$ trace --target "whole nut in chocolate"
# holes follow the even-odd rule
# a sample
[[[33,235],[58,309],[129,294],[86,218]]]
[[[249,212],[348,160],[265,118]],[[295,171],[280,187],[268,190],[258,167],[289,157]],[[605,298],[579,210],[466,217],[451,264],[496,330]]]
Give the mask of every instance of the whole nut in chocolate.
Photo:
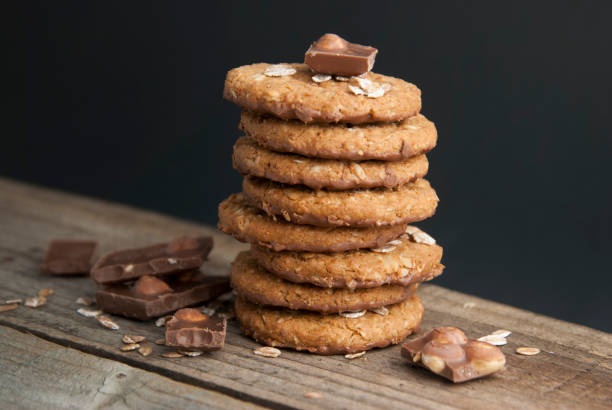
[[[462,331],[454,327],[442,327],[434,329],[415,339],[410,340],[403,344],[401,354],[412,362],[456,383],[482,377],[493,373],[503,368],[505,364],[505,356],[497,347],[487,343],[467,338]]]

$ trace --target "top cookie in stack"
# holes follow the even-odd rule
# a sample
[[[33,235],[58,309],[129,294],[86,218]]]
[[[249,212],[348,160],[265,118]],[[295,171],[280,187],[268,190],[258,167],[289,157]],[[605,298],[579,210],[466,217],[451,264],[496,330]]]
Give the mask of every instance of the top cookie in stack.
[[[266,344],[325,354],[351,353],[399,342],[419,326],[423,311],[422,304],[414,292],[419,283],[442,273],[442,250],[429,235],[408,224],[426,219],[435,213],[438,201],[436,194],[424,177],[429,169],[425,153],[435,147],[437,136],[434,124],[418,113],[421,107],[420,89],[402,80],[370,72],[377,51],[372,48],[349,43],[334,34],[327,34],[313,44],[306,54],[306,64],[254,64],[230,70],[225,81],[224,97],[244,108],[239,128],[246,133],[234,146],[234,167],[245,176],[242,193],[232,195],[219,206],[220,230],[253,245],[250,252],[239,255],[232,268],[232,284],[238,294],[235,311],[245,333]]]

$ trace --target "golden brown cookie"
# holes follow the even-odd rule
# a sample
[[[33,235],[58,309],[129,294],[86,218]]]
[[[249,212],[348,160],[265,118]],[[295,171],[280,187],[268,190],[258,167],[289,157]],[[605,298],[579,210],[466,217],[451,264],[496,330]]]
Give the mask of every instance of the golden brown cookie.
[[[362,162],[310,158],[292,154],[285,154],[267,150],[247,137],[241,137],[234,146],[233,160],[234,168],[244,175],[248,175],[265,178],[278,182],[294,185],[301,184],[314,189],[347,190],[345,189],[380,187],[395,188],[426,175],[428,168],[428,161],[424,154],[401,161],[390,162],[386,161],[360,161]]]
[[[410,299],[387,307],[389,314],[383,315],[369,311],[362,316],[356,318],[344,317],[338,314],[326,315],[314,312],[298,311],[252,304],[241,297],[236,297],[235,312],[244,333],[261,343],[271,346],[304,350],[323,355],[356,353],[377,347],[383,347],[400,342],[419,328],[423,313],[423,306],[417,295],[413,295]]]
[[[241,241],[260,245],[278,251],[286,250],[297,251],[324,252],[340,252],[353,249],[379,247],[403,234],[407,225],[359,228],[337,227],[322,227],[292,224],[267,215],[247,203],[242,193],[240,193],[232,195],[219,205],[219,220],[218,228],[224,233],[233,235],[237,239]]]
[[[293,223],[320,226],[342,226],[361,227],[393,225],[420,221],[434,215],[439,199],[427,180],[419,179],[395,189],[379,188],[338,191],[313,190],[306,187],[281,184],[265,179],[246,176],[243,181],[243,192],[249,203],[270,215],[275,215]]]
[[[346,311],[360,311],[366,309],[374,309],[400,302],[410,297],[416,289],[416,283],[411,286],[385,285],[369,289],[352,290],[348,289],[326,289],[308,284],[300,284],[287,281],[263,269],[249,253],[245,251],[240,253],[232,264],[230,280],[232,288],[240,295],[249,301],[258,304],[313,311],[324,313],[336,313]]]
[[[435,125],[420,114],[398,122],[356,125],[344,124],[328,124],[320,123],[306,124],[296,120],[288,121],[269,116],[264,116],[248,111],[243,111],[239,128],[258,143],[272,151],[292,153],[315,158],[346,160],[374,160],[399,161],[428,152],[436,146],[437,134]]]
[[[346,81],[339,81],[332,79],[319,83],[312,80],[314,74],[306,64],[289,64],[273,65],[261,63],[235,68],[229,71],[226,78],[224,90],[224,98],[246,109],[260,113],[267,113],[283,119],[299,119],[305,123],[316,122],[334,123],[343,122],[358,124],[363,123],[399,121],[419,113],[421,106],[421,91],[414,85],[399,79],[370,72],[362,78],[351,78]],[[367,95],[360,95],[365,90]],[[374,88],[368,92],[369,87]]]
[[[310,283],[317,286],[332,288],[368,288],[387,284],[404,285],[431,280],[442,273],[444,266],[440,263],[444,249],[433,242],[432,238],[426,242],[420,239],[419,234],[414,235],[406,234],[378,249],[364,249],[335,253],[291,252],[277,252],[255,245],[251,246],[251,254],[264,269],[292,282],[301,283]],[[409,231],[424,233],[411,225]]]

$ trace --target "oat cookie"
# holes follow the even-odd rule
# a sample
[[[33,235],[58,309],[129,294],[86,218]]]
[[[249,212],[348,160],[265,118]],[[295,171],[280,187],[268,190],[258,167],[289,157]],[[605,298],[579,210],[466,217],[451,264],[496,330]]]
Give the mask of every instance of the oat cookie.
[[[315,312],[297,311],[253,304],[240,297],[236,298],[235,311],[243,332],[259,342],[270,346],[291,348],[324,355],[356,353],[377,347],[383,347],[401,342],[406,336],[418,330],[423,314],[423,306],[417,295],[413,295],[410,299],[388,307],[388,315],[382,315],[369,311],[360,317],[350,318],[337,315],[324,315]]]
[[[234,168],[244,175],[248,175],[265,178],[278,182],[293,185],[301,184],[314,189],[347,190],[345,189],[382,187],[393,188],[398,187],[426,175],[428,168],[428,161],[424,154],[401,161],[390,162],[386,161],[350,161],[310,158],[292,154],[277,153],[262,147],[251,139],[247,137],[241,137],[234,146],[233,160]]]
[[[326,289],[308,284],[302,284],[290,282],[268,272],[260,266],[249,252],[245,251],[239,254],[232,264],[231,273],[231,286],[240,295],[251,302],[258,304],[313,311],[324,313],[336,313],[346,311],[360,311],[366,309],[373,309],[383,306],[398,303],[410,297],[416,289],[416,284],[411,286],[385,285],[374,288],[353,290],[347,289]]]
[[[297,120],[284,120],[243,110],[239,128],[258,143],[272,151],[292,153],[314,158],[348,160],[375,160],[394,161],[405,160],[414,156],[426,153],[436,147],[437,133],[435,125],[420,114],[398,122],[356,125],[346,124],[327,124],[321,123],[305,124]]]
[[[340,191],[313,190],[306,187],[281,184],[269,180],[247,176],[243,182],[243,192],[249,203],[267,213],[294,223],[321,226],[344,226],[359,227],[392,225],[420,221],[433,216],[439,199],[427,180],[419,179],[394,189],[378,188]]]
[[[440,263],[444,249],[436,244],[429,245],[412,241],[407,234],[391,242],[396,245],[388,245],[375,250],[365,249],[334,253],[294,252],[275,252],[263,247],[252,245],[251,254],[264,269],[292,282],[301,283],[308,283],[318,286],[330,288],[369,288],[386,284],[403,285],[431,280],[442,273],[444,266]]]
[[[353,249],[379,247],[403,234],[407,225],[359,228],[339,227],[322,227],[294,224],[268,216],[254,207],[249,206],[242,193],[232,195],[219,205],[219,229],[226,234],[230,234],[240,241],[260,245],[278,251],[286,250],[297,251],[324,252],[340,252]]]
[[[254,112],[271,114],[282,119],[298,119],[305,123],[316,122],[334,123],[343,122],[356,124],[378,122],[400,121],[419,113],[421,106],[421,91],[414,85],[399,79],[370,72],[362,78],[352,78],[348,81],[331,80],[318,83],[312,79],[313,73],[306,64],[289,64],[273,65],[261,63],[234,68],[228,72],[225,83],[224,98]],[[274,74],[282,71],[284,75],[270,75],[270,69]],[[365,89],[367,96],[355,91]],[[281,70],[274,67],[285,68]],[[294,69],[295,73],[289,74]]]

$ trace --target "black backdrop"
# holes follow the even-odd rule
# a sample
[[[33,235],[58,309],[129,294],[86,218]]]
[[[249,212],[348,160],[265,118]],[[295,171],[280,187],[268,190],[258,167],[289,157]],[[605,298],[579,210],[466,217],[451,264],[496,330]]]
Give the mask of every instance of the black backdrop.
[[[380,50],[374,70],[415,82],[423,91],[423,112],[438,125],[439,146],[430,156],[430,179],[442,199],[436,217],[421,224],[444,246],[447,269],[437,284],[606,330],[611,331],[610,263],[612,194],[610,190],[612,62],[610,49],[612,2],[363,2],[218,2],[76,2],[29,2],[20,34],[8,37],[25,67],[25,121],[3,132],[0,173],[8,177],[136,205],[215,225],[217,203],[240,188],[240,176],[231,168],[231,147],[238,134],[239,109],[221,99],[225,71],[235,66],[256,62],[300,61],[308,44],[324,32],[335,32],[355,42],[376,46]]]

